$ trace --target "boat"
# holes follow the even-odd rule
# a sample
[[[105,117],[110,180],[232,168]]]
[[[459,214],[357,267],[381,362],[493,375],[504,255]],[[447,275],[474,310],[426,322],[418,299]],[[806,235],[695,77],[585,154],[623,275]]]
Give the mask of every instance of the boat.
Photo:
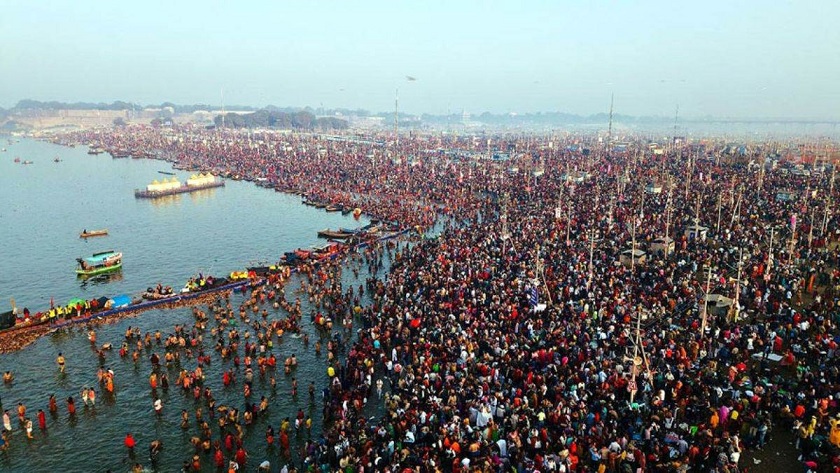
[[[110,250],[93,254],[91,257],[83,258],[77,258],[79,266],[76,270],[77,275],[88,276],[119,270],[122,265],[122,253]]]
[[[325,229],[317,232],[317,236],[320,238],[335,239],[345,239],[350,237],[355,234],[352,232],[348,232],[340,230],[336,231]]]
[[[335,212],[342,211],[343,207],[339,205],[331,205],[333,204],[326,206],[325,209],[326,212]]]
[[[305,205],[312,206],[316,208],[324,208],[328,207],[329,204],[312,200],[307,199],[302,202]]]
[[[61,159],[59,157],[55,157],[57,158],[54,158],[54,162],[57,163],[61,162]]]
[[[80,233],[80,238],[85,238],[101,236],[107,236],[108,234],[108,230],[106,229],[101,229],[99,230],[94,230],[90,231],[84,230],[84,231]]]
[[[319,261],[332,257],[342,251],[347,246],[343,244],[338,242],[331,242],[321,247],[313,247],[313,252],[312,250],[311,256],[315,259]]]
[[[175,175],[175,173],[174,172],[162,171],[158,171],[158,173],[166,175]]]
[[[21,163],[25,165],[33,164],[34,162],[30,160],[26,160]]]
[[[311,255],[311,251],[299,248],[294,251],[295,255],[300,259],[304,260],[308,259]]]
[[[95,147],[90,147],[87,153],[88,154],[92,155],[96,155],[100,154],[104,152],[101,148]]]
[[[14,160],[15,163],[20,163],[21,161],[22,160],[18,157],[17,156]]]
[[[153,198],[196,191],[206,189],[224,186],[226,181],[217,178],[209,173],[204,174],[200,173],[191,176],[186,183],[182,184],[174,177],[160,181],[155,180],[144,189],[135,189],[135,198]]]

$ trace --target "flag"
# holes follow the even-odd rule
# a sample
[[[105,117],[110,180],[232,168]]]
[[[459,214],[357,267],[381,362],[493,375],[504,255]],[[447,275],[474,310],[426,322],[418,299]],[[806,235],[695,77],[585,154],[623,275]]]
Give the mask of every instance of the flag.
[[[529,298],[529,304],[533,307],[535,307],[539,302],[539,297],[537,289],[534,285],[529,288],[525,290],[527,291]]]

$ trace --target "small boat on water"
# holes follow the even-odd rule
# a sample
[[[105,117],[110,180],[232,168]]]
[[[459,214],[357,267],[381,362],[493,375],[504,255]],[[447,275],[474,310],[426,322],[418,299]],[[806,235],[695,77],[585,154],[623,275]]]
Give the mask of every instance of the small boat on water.
[[[158,171],[158,173],[166,175],[175,175],[175,173],[174,172],[162,171]]]
[[[311,255],[312,252],[309,250],[299,248],[294,251],[294,253],[299,259],[304,260],[308,259]]]
[[[312,257],[317,260],[322,260],[330,258],[337,254],[347,247],[346,245],[336,242],[331,242],[321,247],[314,247],[310,255]]]
[[[84,231],[80,233],[80,238],[85,238],[101,236],[107,236],[108,234],[108,230],[106,229],[100,229],[98,230],[94,230],[90,231],[84,230]]]
[[[332,239],[336,239],[340,240],[347,239],[355,234],[352,232],[343,231],[342,228],[336,231],[327,229],[325,229],[317,232],[317,236],[320,238]]]
[[[22,160],[18,157],[17,156],[14,160],[15,163],[20,163],[21,161]]]
[[[54,158],[54,162],[57,163],[58,163],[62,161],[59,157],[55,157],[57,158]]]
[[[342,211],[343,209],[344,208],[340,205],[329,205],[325,207],[325,211],[328,212],[335,212]]]
[[[79,266],[76,270],[77,275],[84,276],[89,276],[119,270],[122,264],[122,253],[111,250],[93,254],[91,257],[83,258],[77,258]]]
[[[34,162],[30,160],[26,160],[22,162],[22,164],[27,165],[34,164]]]

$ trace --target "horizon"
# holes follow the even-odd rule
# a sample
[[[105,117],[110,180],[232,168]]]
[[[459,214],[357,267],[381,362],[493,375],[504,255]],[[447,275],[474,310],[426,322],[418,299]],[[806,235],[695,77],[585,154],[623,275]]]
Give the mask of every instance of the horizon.
[[[490,7],[476,0],[453,4],[435,1],[418,4],[376,1],[350,5],[338,2],[244,5],[150,2],[144,8],[86,1],[47,5],[13,0],[0,10],[0,71],[6,82],[0,93],[0,103],[6,109],[22,96],[47,101],[178,103],[282,104],[291,107],[392,111],[398,90],[400,110],[415,114],[533,113],[548,109],[576,115],[607,113],[614,93],[616,115],[673,117],[677,106],[684,117],[777,118],[832,120],[840,119],[840,96],[833,93],[832,77],[840,74],[840,62],[828,61],[840,39],[840,33],[831,23],[840,13],[838,2],[780,3],[714,1],[680,6],[658,0],[625,5],[602,3],[571,4],[499,2]]]
[[[225,113],[251,113],[272,108],[287,111],[305,111],[315,114],[320,111],[328,116],[333,116],[340,112],[347,112],[348,117],[360,112],[375,117],[392,116],[394,111],[380,110],[370,110],[360,107],[336,107],[290,106],[273,104],[257,105],[235,104],[227,105],[207,103],[176,103],[168,100],[158,103],[134,103],[122,100],[110,102],[93,102],[40,100],[27,98],[18,100],[13,105],[0,108],[7,111],[17,110],[21,102],[37,102],[44,105],[55,103],[72,108],[58,108],[54,110],[129,110],[129,108],[116,109],[102,108],[118,103],[123,103],[145,110],[160,109],[164,106],[189,107],[215,113],[225,108]],[[769,116],[748,117],[726,116],[693,116],[635,115],[624,113],[613,113],[613,120],[618,122],[622,119],[656,122],[672,121],[676,118],[678,122],[705,122],[762,123],[793,123],[840,124],[840,118],[828,118]],[[531,112],[506,112],[496,113],[487,111],[440,113],[416,113],[400,110],[399,115],[422,118],[424,116],[439,117],[461,116],[464,112],[473,120],[488,114],[494,117],[510,116],[515,117],[565,115],[579,119],[605,118],[609,116],[609,112],[598,112],[586,114],[580,114],[559,110],[539,110]],[[83,108],[79,105],[89,105],[93,107]],[[22,110],[29,109],[25,106]]]

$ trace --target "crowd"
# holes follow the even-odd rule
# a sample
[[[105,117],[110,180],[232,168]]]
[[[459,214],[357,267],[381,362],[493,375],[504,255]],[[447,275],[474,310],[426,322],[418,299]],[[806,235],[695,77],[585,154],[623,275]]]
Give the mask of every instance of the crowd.
[[[284,465],[295,459],[303,471],[374,471],[737,472],[753,468],[740,458],[745,451],[762,449],[773,436],[792,431],[802,471],[840,471],[840,369],[838,365],[838,218],[831,210],[837,199],[832,173],[789,173],[764,164],[767,149],[759,147],[749,156],[724,156],[720,147],[677,147],[656,154],[642,141],[617,154],[594,142],[567,149],[514,136],[495,138],[498,149],[519,150],[510,161],[470,159],[476,145],[465,138],[420,135],[401,141],[401,150],[387,150],[375,141],[335,140],[314,135],[147,129],[125,132],[83,132],[69,138],[103,146],[163,150],[181,166],[232,174],[362,208],[371,215],[424,229],[431,227],[438,212],[446,216],[441,235],[394,251],[387,279],[370,278],[364,288],[344,290],[339,283],[340,265],[310,270],[305,288],[323,311],[313,315],[327,340],[329,384],[322,389],[324,436],[307,442],[302,452],[289,452],[283,434],[312,420],[295,418],[265,432],[268,444],[279,443]],[[200,399],[208,415],[220,411],[218,435],[200,412],[184,413],[184,424],[199,423],[195,454],[223,452],[218,465],[242,459],[237,442],[243,426],[270,406],[255,400],[248,379],[274,370],[264,350],[268,341],[305,323],[299,310],[286,303],[288,318],[272,321],[256,317],[264,298],[258,290],[237,315],[247,325],[231,326],[237,314],[222,302],[196,314],[196,327],[179,329],[166,341],[167,355],[199,357],[198,368],[178,375],[176,385]],[[200,365],[212,346],[219,356],[235,360],[229,382],[242,382],[244,406],[214,406],[212,394],[200,388]],[[364,261],[375,274],[382,266],[382,248],[367,253]],[[645,259],[620,260],[627,249],[646,251]],[[654,239],[672,237],[674,246],[653,250]],[[330,334],[356,328],[352,344]],[[424,150],[465,149],[458,159],[441,150],[424,156]],[[209,343],[202,338],[208,322],[213,324]]]

